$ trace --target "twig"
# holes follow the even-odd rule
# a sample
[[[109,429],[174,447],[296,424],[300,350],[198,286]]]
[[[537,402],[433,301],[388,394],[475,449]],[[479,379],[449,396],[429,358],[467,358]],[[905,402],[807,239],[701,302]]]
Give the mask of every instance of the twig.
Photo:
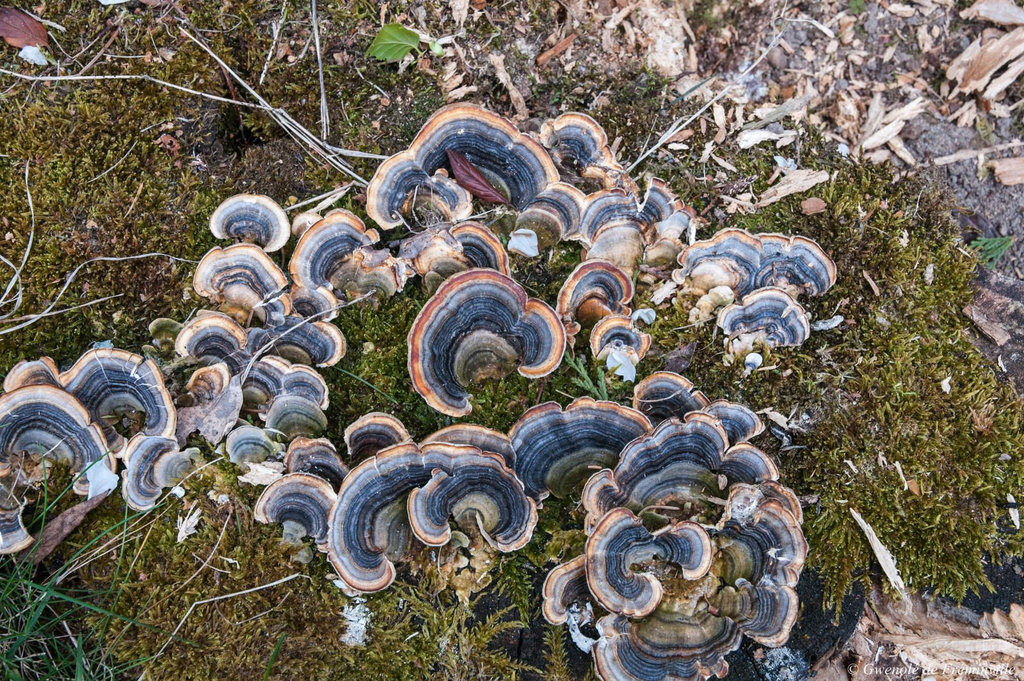
[[[163,645],[148,661],[151,662],[160,656],[175,637],[191,614],[197,606],[219,601],[256,592],[283,584],[287,582],[300,577],[310,579],[308,576],[301,573],[293,573],[293,574],[263,585],[206,599],[199,600],[192,603],[178,624]],[[140,678],[140,681],[145,677],[144,673]]]
[[[287,212],[315,203],[317,203],[312,212],[317,212],[337,201],[345,195],[351,187],[351,182],[343,186],[305,200],[284,208]]]
[[[320,94],[321,137],[324,141],[329,137],[329,112],[327,104],[322,59],[316,0],[311,0],[311,17],[312,31],[316,53],[318,71]]]
[[[936,158],[931,162],[936,166],[941,166],[965,160],[975,160],[981,155],[1008,150],[1017,147],[1024,146],[1024,141],[1017,140],[1007,143],[980,149],[968,149],[957,152],[953,154]]]
[[[276,49],[281,32],[285,23],[288,5],[287,0],[282,4],[281,17],[277,22],[272,23],[272,28],[273,32],[272,39],[272,43],[268,53],[258,81],[258,85],[263,85],[269,66]]]
[[[21,282],[21,274],[27,263],[34,240],[35,224],[34,205],[29,185],[29,164],[26,160],[24,176],[24,182],[28,207],[30,215],[30,232],[27,244],[20,264],[16,269],[11,262],[4,258],[3,263],[11,267],[14,272],[0,299],[0,306],[7,304],[9,295],[13,286],[17,285],[17,293],[14,300],[14,306],[7,314],[0,316],[0,320],[14,314],[20,306],[23,299],[23,286]]]
[[[98,175],[86,182],[87,185],[102,178],[122,163],[130,154],[138,144],[138,140],[136,140],[125,154],[117,161],[114,164]]]
[[[82,68],[78,74],[80,76],[84,75],[96,64],[103,54],[110,46],[119,35],[119,29],[115,28],[108,39],[104,44],[88,63]]]

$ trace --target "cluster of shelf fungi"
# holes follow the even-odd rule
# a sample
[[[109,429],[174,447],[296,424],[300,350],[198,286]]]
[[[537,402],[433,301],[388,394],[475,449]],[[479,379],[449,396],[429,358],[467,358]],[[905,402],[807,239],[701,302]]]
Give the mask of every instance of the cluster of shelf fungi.
[[[544,585],[544,617],[577,626],[601,610],[592,654],[601,679],[701,678],[726,673],[725,657],[746,636],[772,647],[785,643],[798,613],[796,586],[806,554],[800,506],[769,457],[749,441],[764,429],[758,416],[742,405],[708,398],[678,373],[656,372],[636,383],[632,405],[580,397],[564,408],[553,402],[531,407],[506,434],[461,421],[415,443],[396,416],[368,413],[344,430],[347,465],[325,433],[328,386],[315,367],[330,367],[346,354],[345,335],[332,321],[342,305],[369,304],[400,292],[414,276],[432,293],[408,332],[408,369],[413,387],[434,410],[456,418],[472,414],[471,385],[514,371],[530,379],[551,374],[588,329],[591,355],[640,362],[652,342],[631,306],[636,275],[660,270],[695,301],[694,320],[717,319],[731,356],[804,342],[811,328],[798,296],[823,294],[835,280],[835,266],[818,244],[798,236],[752,234],[732,228],[694,243],[695,215],[659,180],[651,180],[644,195],[617,162],[598,123],[583,114],[564,114],[530,135],[482,107],[460,104],[436,111],[407,150],[383,162],[368,186],[366,212],[381,231],[414,224],[409,237],[387,247],[377,231],[346,210],[288,215],[266,196],[240,195],[227,199],[210,218],[213,235],[236,243],[210,250],[195,269],[194,289],[212,305],[185,322],[156,319],[145,356],[114,348],[93,348],[63,373],[50,358],[21,362],[8,372],[0,402],[0,553],[17,553],[33,543],[21,520],[22,498],[51,460],[63,461],[76,473],[75,492],[94,495],[119,486],[132,509],[151,509],[200,459],[187,438],[203,436],[241,468],[270,460],[283,462],[285,473],[265,487],[254,510],[258,521],[283,524],[286,537],[309,537],[333,564],[347,593],[383,590],[422,547],[442,547],[471,534],[490,551],[513,552],[530,542],[544,498],[582,496],[587,538],[583,554],[552,569]],[[583,256],[550,307],[513,280],[502,236],[473,219],[474,198],[507,203],[518,233],[543,251],[558,242],[578,242]],[[296,238],[286,273],[269,256]],[[486,182],[459,182],[454,164],[469,164]]]

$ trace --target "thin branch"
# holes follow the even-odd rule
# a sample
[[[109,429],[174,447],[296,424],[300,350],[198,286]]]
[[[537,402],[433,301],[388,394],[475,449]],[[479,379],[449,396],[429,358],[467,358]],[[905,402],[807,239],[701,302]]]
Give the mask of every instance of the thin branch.
[[[322,58],[322,54],[316,0],[311,0],[311,17],[312,31],[316,53],[318,71],[320,94],[321,136],[322,140],[328,139],[330,125],[325,86]]]

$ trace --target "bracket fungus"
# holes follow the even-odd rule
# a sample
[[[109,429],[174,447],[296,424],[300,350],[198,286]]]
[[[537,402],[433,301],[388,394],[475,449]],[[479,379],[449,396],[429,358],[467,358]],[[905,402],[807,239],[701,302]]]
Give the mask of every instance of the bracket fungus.
[[[485,379],[502,377],[514,369],[527,378],[538,378],[551,373],[559,366],[566,346],[565,332],[554,311],[543,301],[529,298],[522,286],[510,278],[493,270],[473,269],[455,275],[444,282],[419,312],[408,334],[408,367],[414,389],[437,411],[452,416],[464,416],[472,411],[466,386]]]
[[[706,530],[698,523],[683,521],[664,526],[654,533],[649,532],[633,512],[625,508],[613,508],[595,526],[588,537],[585,550],[585,560],[587,580],[590,591],[600,605],[610,612],[636,618],[650,614],[660,603],[663,593],[662,583],[654,573],[633,571],[632,566],[654,561],[673,564],[678,567],[682,579],[692,581],[702,578],[710,568],[712,561],[712,542]]]
[[[741,302],[728,305],[718,312],[718,325],[726,335],[725,343],[727,354],[732,357],[744,356],[758,347],[794,347],[802,345],[809,337],[811,330],[809,316],[802,306],[783,290],[776,287],[765,287],[754,291],[744,296]]]
[[[455,450],[446,468],[435,470],[427,483],[411,492],[408,503],[409,520],[414,534],[421,541],[430,546],[442,546],[451,540],[450,516],[458,520],[463,518],[477,525],[487,541],[499,551],[508,552],[520,549],[529,542],[537,521],[536,503],[526,495],[522,483],[498,455],[485,453],[473,447],[463,446]]]
[[[527,229],[537,235],[538,247],[547,248],[555,243],[569,238],[578,233],[580,222],[586,202],[586,195],[574,186],[561,182],[556,182],[549,185],[535,196],[530,204],[521,209],[516,219],[516,229]]]
[[[614,314],[627,315],[632,311],[629,306],[634,294],[633,280],[622,269],[611,263],[599,260],[588,260],[579,264],[567,278],[558,293],[556,311],[566,328],[568,336],[573,339],[583,326],[590,326],[606,316]]]
[[[8,372],[3,381],[3,392],[10,392],[21,387],[33,385],[50,385],[60,387],[59,374],[59,369],[53,359],[49,357],[42,357],[37,360],[21,360]]]
[[[694,386],[688,379],[674,372],[662,371],[652,373],[635,385],[633,399],[633,408],[642,412],[656,425],[669,418],[675,417],[680,419],[692,411],[698,411],[708,406],[710,401],[701,391],[695,390]]]
[[[254,354],[267,348],[275,354],[293,362],[321,367],[332,366],[343,358],[347,350],[346,340],[341,330],[333,323],[321,321],[313,321],[300,317],[288,315],[277,324],[266,328],[254,328],[249,330],[246,349]]]
[[[571,560],[557,566],[548,573],[542,588],[542,614],[549,623],[557,625],[564,624],[568,621],[573,604],[591,599],[586,570],[586,554],[580,554]]]
[[[279,251],[287,242],[291,232],[291,225],[286,214],[278,204],[267,196],[250,194],[238,194],[230,197],[220,204],[210,217],[210,231],[216,238],[256,244],[267,252]]]
[[[265,355],[250,365],[242,383],[243,396],[246,405],[262,410],[268,409],[270,404],[279,395],[295,395],[306,398],[315,403],[323,410],[329,406],[328,386],[322,376],[312,368],[304,364],[293,363],[286,359],[275,355]]]
[[[519,211],[525,209],[540,192],[559,179],[557,168],[544,148],[506,119],[477,105],[458,103],[441,108],[428,119],[407,149],[387,159],[378,167],[367,188],[367,213],[374,222],[386,230],[395,228],[417,212],[417,201],[425,201],[440,216],[440,222],[465,220],[473,210],[470,193],[448,177],[449,151],[458,153]]]
[[[125,446],[122,456],[126,468],[122,473],[122,495],[129,507],[140,511],[147,510],[155,506],[164,488],[171,487],[183,478],[193,467],[193,457],[199,454],[195,447],[180,451],[177,441],[172,437],[152,436],[140,433],[129,440]]]
[[[295,438],[288,446],[284,459],[285,469],[288,473],[307,473],[325,479],[336,491],[348,472],[348,468],[343,464],[333,444],[326,438],[309,438],[300,436]]]
[[[119,449],[122,441],[113,423],[119,417],[142,413],[143,417],[139,430],[148,435],[173,438],[176,428],[176,413],[172,398],[164,383],[163,375],[154,361],[124,350],[109,348],[99,348],[88,351],[67,371],[60,374],[59,379],[61,385],[89,410],[93,420],[102,426],[108,443]]]
[[[73,490],[80,495],[89,493],[91,475],[79,475],[94,466],[105,467],[109,471],[116,471],[116,462],[101,428],[93,419],[88,410],[70,393],[50,385],[28,385],[0,395],[0,460],[10,463],[23,453],[35,454],[50,459],[67,463],[72,473],[77,475]]]
[[[603,188],[613,188],[631,181],[609,147],[607,135],[603,128],[591,117],[583,113],[569,112],[543,122],[539,135],[540,142],[550,151],[553,158],[560,167],[581,177],[594,180],[600,183]]]
[[[593,357],[600,361],[607,360],[612,353],[627,359],[635,367],[646,355],[653,341],[650,335],[636,328],[630,316],[624,315],[610,315],[603,318],[595,324],[591,332],[590,341],[590,347]]]
[[[223,362],[233,374],[239,374],[252,357],[247,348],[248,338],[246,330],[231,317],[219,312],[204,311],[184,324],[180,330],[175,341],[175,352],[181,357],[192,357],[202,362],[212,363]]]
[[[558,403],[550,402],[535,406],[523,414],[510,430],[510,438],[516,458],[515,469],[530,496],[541,502],[550,493],[560,498],[567,496],[598,467],[614,465],[626,444],[651,431],[651,425],[646,416],[632,408],[609,401],[598,401],[588,397],[575,399],[564,411]]]
[[[411,438],[403,423],[395,416],[381,412],[371,412],[362,416],[346,427],[343,436],[349,458],[354,461],[360,461],[392,446],[405,442],[411,442]]]
[[[265,430],[256,426],[246,424],[238,426],[228,433],[224,442],[224,450],[230,461],[244,470],[251,463],[258,463],[276,457],[282,448],[281,444],[272,439]]]
[[[467,445],[475,447],[486,453],[493,453],[499,455],[508,467],[514,467],[515,455],[510,439],[506,434],[475,424],[464,423],[450,425],[433,433],[423,440],[421,444],[427,444],[433,442],[445,442],[453,444]]]
[[[327,418],[316,402],[298,395],[285,395],[275,398],[268,410],[259,416],[265,421],[265,429],[278,435],[286,441],[290,442],[298,436],[318,438],[328,427]]]
[[[257,522],[269,524],[274,523],[286,525],[286,534],[289,530],[288,523],[302,528],[303,536],[310,536],[321,551],[326,551],[326,542],[328,531],[328,515],[337,498],[334,488],[328,481],[315,475],[301,472],[293,472],[285,475],[266,486],[255,503],[253,517]]]
[[[289,260],[289,271],[294,289],[308,290],[302,295],[305,306],[316,308],[315,312],[323,314],[337,306],[337,291],[344,292],[344,283],[340,276],[347,261],[357,249],[374,244],[380,239],[376,230],[368,229],[358,217],[347,211],[339,211],[330,214],[306,230],[299,239]]]
[[[704,295],[720,285],[730,287],[737,297],[742,297],[756,289],[771,286],[780,287],[796,299],[801,293],[813,296],[823,295],[835,282],[836,270],[834,262],[816,242],[805,237],[776,234],[755,235],[739,228],[728,228],[718,232],[710,239],[698,241],[682,250],[677,260],[680,267],[673,272],[673,280],[691,294]]]
[[[216,247],[207,252],[197,265],[194,276],[194,288],[197,294],[220,305],[221,311],[229,314],[242,324],[247,324],[253,316],[266,323],[275,323],[291,312],[291,303],[284,291],[288,284],[287,279],[280,269],[261,248],[252,244],[240,243],[223,248]]]

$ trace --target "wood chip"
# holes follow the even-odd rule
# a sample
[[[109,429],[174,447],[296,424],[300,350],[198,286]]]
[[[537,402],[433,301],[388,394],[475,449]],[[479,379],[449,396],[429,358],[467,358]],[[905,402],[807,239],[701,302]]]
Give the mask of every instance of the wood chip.
[[[977,55],[967,67],[959,84],[959,89],[963,92],[968,93],[980,90],[985,87],[995,72],[1011,61],[1024,54],[1024,27],[1020,27],[996,40],[991,41],[983,45]]]
[[[818,214],[825,211],[827,207],[827,203],[823,199],[816,197],[811,197],[801,202],[801,212],[805,215],[811,215]]]
[[[529,116],[529,110],[522,94],[513,83],[511,77],[505,67],[504,63],[505,59],[504,55],[492,53],[487,56],[495,70],[499,81],[508,91],[512,104],[516,112],[515,118],[524,119]]]
[[[771,187],[762,194],[760,199],[755,205],[761,208],[776,202],[788,196],[805,191],[830,179],[829,173],[825,171],[817,171],[810,169],[798,169],[785,176],[778,183]]]
[[[550,61],[564,52],[571,46],[578,36],[578,33],[574,32],[558,41],[555,45],[545,51],[537,57],[536,62],[537,67],[544,68]]]
[[[988,165],[993,169],[997,181],[1004,185],[1010,186],[1024,184],[1024,157],[1014,157],[1012,158],[991,160]]]
[[[452,13],[452,17],[456,23],[457,27],[462,28],[465,21],[468,15],[469,4],[469,0],[449,0],[449,7]]]
[[[861,142],[862,149],[866,151],[880,147],[884,145],[899,134],[902,129],[907,123],[903,120],[894,120],[869,136]]]
[[[897,568],[895,558],[889,550],[879,539],[873,529],[856,510],[851,507],[850,512],[865,535],[870,546],[890,583],[904,600],[907,596],[906,588]]]
[[[961,12],[960,16],[965,19],[976,19],[1003,25],[1024,25],[1024,8],[1017,5],[1011,0],[979,0],[970,7]]]
[[[879,288],[877,284],[869,274],[866,270],[862,270],[862,275],[871,288],[873,292],[876,297],[880,297],[881,293]]]
[[[1011,340],[1011,337],[1005,328],[996,321],[990,318],[984,306],[978,304],[978,301],[971,301],[963,310],[965,314],[969,317],[978,329],[994,343],[998,346],[1003,346]]]

